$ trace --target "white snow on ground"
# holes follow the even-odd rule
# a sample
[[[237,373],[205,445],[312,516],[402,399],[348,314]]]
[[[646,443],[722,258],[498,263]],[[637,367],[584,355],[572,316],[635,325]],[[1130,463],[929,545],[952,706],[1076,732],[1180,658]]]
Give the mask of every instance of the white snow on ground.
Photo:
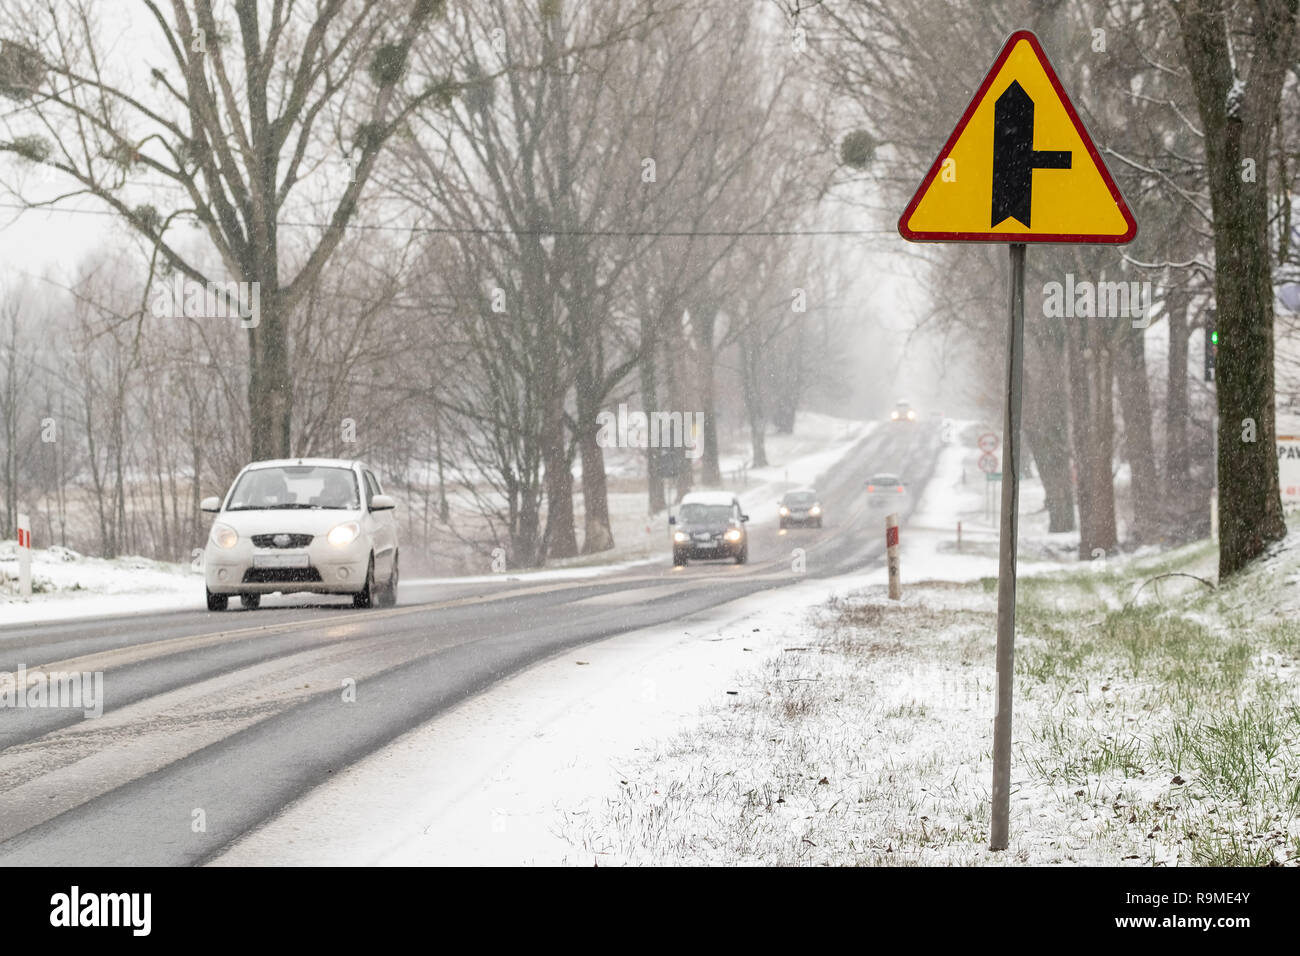
[[[26,600],[18,595],[18,562],[16,541],[0,541],[0,625],[33,621],[104,616],[199,607],[203,600],[203,580],[201,572],[189,566],[137,557],[103,559],[85,556],[64,547],[34,548],[32,552],[33,595]]]
[[[853,585],[853,579],[810,581],[713,609],[663,627],[634,632],[562,653],[463,703],[346,770],[237,843],[215,865],[431,865],[591,864],[594,857],[558,835],[565,821],[592,815],[621,788],[620,763],[654,737],[693,725],[702,706],[725,702],[736,689],[735,673],[807,629],[806,609]]]
[[[621,862],[643,863],[1229,865],[1300,864],[1300,626],[1257,609],[1256,600],[1273,590],[1265,567],[1218,593],[1193,582],[1188,593],[1142,591],[1142,601],[1132,601],[1138,587],[1173,567],[1199,573],[1214,554],[1203,542],[1156,559],[1125,557],[1103,572],[1090,568],[1024,581],[1019,603],[1010,850],[997,854],[987,851],[996,597],[987,589],[938,583],[914,588],[897,604],[876,588],[855,592],[822,612],[823,626],[805,653],[776,654],[741,678],[737,704],[710,707],[695,727],[659,741],[624,766],[632,784],[599,815],[570,828],[570,839]],[[1274,557],[1294,576],[1300,553]]]

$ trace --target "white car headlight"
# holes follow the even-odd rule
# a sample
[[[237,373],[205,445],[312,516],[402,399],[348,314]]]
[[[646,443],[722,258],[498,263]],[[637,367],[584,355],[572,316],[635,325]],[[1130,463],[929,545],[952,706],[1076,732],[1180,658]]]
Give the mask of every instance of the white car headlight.
[[[821,509],[819,505],[815,505],[809,510],[809,514],[813,516],[817,516],[821,514]]]
[[[779,510],[779,514],[782,516],[788,516],[789,512],[788,507],[782,506]]]
[[[689,540],[689,534],[682,531],[676,531],[673,536],[673,541],[680,543],[685,542]]]
[[[327,535],[327,539],[330,544],[337,547],[342,547],[352,543],[360,535],[360,526],[356,521],[341,524],[333,528]]]
[[[238,534],[234,528],[222,523],[214,523],[211,533],[211,540],[219,547],[223,549],[229,549],[234,547],[238,541]]]
[[[738,529],[734,529],[734,528],[727,531],[724,536],[727,541],[735,542],[741,540],[742,532]]]

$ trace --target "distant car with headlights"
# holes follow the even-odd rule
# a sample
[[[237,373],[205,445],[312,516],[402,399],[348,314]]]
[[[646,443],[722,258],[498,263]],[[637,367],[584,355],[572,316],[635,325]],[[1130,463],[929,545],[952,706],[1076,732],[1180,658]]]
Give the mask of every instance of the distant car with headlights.
[[[788,491],[778,502],[779,525],[782,530],[795,525],[822,528],[823,510],[816,489],[805,488]]]
[[[201,511],[216,514],[204,552],[204,569],[208,610],[224,610],[231,596],[238,595],[243,608],[257,608],[263,594],[301,592],[351,595],[356,608],[395,605],[400,571],[394,499],[384,494],[372,470],[361,462],[331,459],[289,459],[252,462],[239,473],[224,499],[212,496],[201,501]]]
[[[867,480],[866,489],[870,506],[874,508],[886,506],[899,503],[906,494],[906,485],[897,474],[889,473],[879,473],[872,476]]]
[[[906,400],[900,400],[891,412],[891,421],[896,422],[905,422],[910,423],[916,421],[916,411]]]
[[[673,566],[685,566],[689,559],[732,559],[737,564],[746,564],[748,555],[748,536],[746,526],[750,516],[744,514],[738,499],[730,492],[692,492],[682,497],[677,514],[668,518],[672,536]]]

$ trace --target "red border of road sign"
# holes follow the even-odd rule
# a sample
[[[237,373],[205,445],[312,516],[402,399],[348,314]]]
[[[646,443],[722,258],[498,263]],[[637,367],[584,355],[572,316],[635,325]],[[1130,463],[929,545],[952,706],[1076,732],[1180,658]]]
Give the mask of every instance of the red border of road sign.
[[[911,241],[996,242],[1005,243],[1122,244],[1130,242],[1137,235],[1137,224],[1096,149],[1095,145],[1071,103],[1035,34],[1027,30],[1019,30],[1011,35],[913,197],[898,222],[899,234]],[[1068,116],[1128,226],[1126,232],[1120,236],[1069,234],[957,232],[924,232],[909,230],[907,223],[940,170],[943,163],[986,95],[993,81],[1017,44],[1021,39],[1028,42],[1043,68]]]

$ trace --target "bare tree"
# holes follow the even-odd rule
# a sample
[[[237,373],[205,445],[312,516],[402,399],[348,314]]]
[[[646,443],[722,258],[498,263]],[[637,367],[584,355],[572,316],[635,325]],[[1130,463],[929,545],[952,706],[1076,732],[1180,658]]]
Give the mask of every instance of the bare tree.
[[[13,536],[20,503],[20,453],[30,436],[25,434],[25,425],[29,425],[35,370],[35,345],[31,336],[31,324],[26,315],[32,308],[30,297],[21,289],[9,289],[0,301],[0,363],[0,439],[3,443],[3,458],[0,462],[0,483],[3,487],[4,507],[0,517],[0,537]]]
[[[36,149],[73,185],[50,202],[89,194],[153,244],[168,266],[205,285],[220,277],[176,242],[182,223],[197,221],[228,278],[260,286],[260,320],[248,328],[248,401],[252,456],[263,458],[290,454],[292,406],[289,324],[291,315],[339,247],[383,146],[414,112],[451,94],[448,82],[408,83],[406,63],[446,0],[323,0],[309,12],[283,0],[270,5],[248,0],[221,9],[209,0],[172,0],[169,12],[156,0],[139,0],[136,14],[153,28],[158,63],[148,68],[149,84],[110,67],[108,28],[99,20],[104,8],[92,0],[51,4],[13,0],[0,17],[0,35],[40,67],[4,70],[6,93],[22,99],[27,109],[9,117],[11,134],[0,149],[29,155]],[[287,231],[304,249],[297,272],[286,275],[281,257]],[[306,225],[292,229],[284,215],[296,209]],[[175,197],[166,209],[157,204],[161,196]],[[152,202],[138,202],[143,187]]]

